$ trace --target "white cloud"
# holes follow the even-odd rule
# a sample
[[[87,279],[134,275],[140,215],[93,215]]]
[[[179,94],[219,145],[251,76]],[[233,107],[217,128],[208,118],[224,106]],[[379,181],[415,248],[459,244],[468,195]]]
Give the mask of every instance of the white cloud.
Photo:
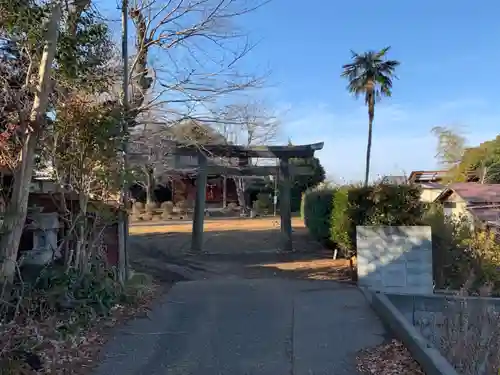
[[[401,105],[381,105],[376,109],[373,138],[371,162],[371,176],[409,173],[413,170],[432,169],[439,168],[435,159],[436,140],[430,131],[436,125],[461,124],[470,145],[474,145],[494,137],[499,133],[500,113],[493,110],[488,112],[488,106],[484,100],[466,99],[442,102],[425,108],[420,108]],[[321,104],[313,106],[305,106],[291,110],[287,119],[285,119],[283,133],[291,137],[294,143],[303,144],[324,141],[324,149],[317,153],[329,175],[350,180],[362,180],[364,175],[367,135],[367,115],[366,107],[358,106],[348,110],[336,110],[331,106]]]

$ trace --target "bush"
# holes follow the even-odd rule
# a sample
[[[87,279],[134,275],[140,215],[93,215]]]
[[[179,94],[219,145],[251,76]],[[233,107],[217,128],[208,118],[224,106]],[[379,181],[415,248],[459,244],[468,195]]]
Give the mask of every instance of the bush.
[[[139,211],[137,212],[141,212],[144,208],[144,204],[141,202],[135,202],[133,205],[133,209]]]
[[[472,224],[467,216],[455,217],[445,216],[442,209],[439,205],[433,204],[424,215],[424,223],[432,227],[433,264],[436,287],[441,288],[460,289],[467,285],[467,293],[478,293],[481,287],[485,285],[490,285],[494,295],[498,295],[500,291],[500,275],[498,271],[500,264],[500,244],[494,232],[481,228],[473,228]],[[475,275],[472,279],[470,274]]]
[[[146,221],[150,221],[152,220],[154,215],[153,214],[152,212],[147,212],[142,215],[142,220]]]
[[[433,272],[435,283],[437,288],[446,288],[457,289],[461,288],[469,277],[472,255],[468,250],[466,243],[472,235],[470,221],[465,217],[449,217],[445,216],[442,208],[439,204],[431,204],[424,213],[423,218],[424,224],[430,226],[432,230],[433,262]]]
[[[500,367],[500,323],[499,314],[496,310],[490,298],[472,299],[468,290],[475,275],[471,275],[472,277],[460,291],[457,296],[447,299],[445,305],[441,310],[442,315],[441,319],[420,319],[419,330],[426,332],[426,337],[455,368],[462,375],[497,374]],[[484,285],[477,294],[481,297],[489,297],[491,293],[491,285]]]
[[[336,243],[345,255],[355,255],[356,239],[356,226],[370,225],[377,226],[402,226],[421,225],[424,206],[420,200],[420,188],[409,185],[376,185],[367,187],[349,186],[343,187],[335,192],[330,220],[332,225],[331,230],[331,240]]]
[[[185,200],[181,200],[176,204],[175,208],[176,207],[179,213],[180,214],[182,215],[186,213],[187,211],[187,202]]]
[[[167,220],[172,219],[174,211],[174,206],[173,202],[167,201],[168,202],[164,202],[161,204],[162,212],[161,217],[163,220]]]
[[[150,203],[148,203],[145,205],[145,209],[147,213],[151,213],[155,211],[158,207],[158,203],[154,202]]]
[[[239,209],[239,207],[237,203],[233,202],[232,202],[227,205],[227,209],[230,211],[238,211]]]
[[[143,211],[144,207],[144,204],[141,202],[134,202],[132,206],[132,215],[135,220],[138,220]]]
[[[167,201],[161,203],[161,209],[162,209],[164,214],[172,214],[174,210],[174,206],[173,202],[169,201]]]
[[[305,225],[308,229],[310,234],[316,239],[320,241],[330,240],[331,236],[331,218],[333,203],[333,198],[336,190],[327,186],[322,186],[310,190],[303,194],[303,198],[301,214]]]
[[[67,373],[68,366],[81,363],[75,351],[82,344],[95,341],[96,328],[114,325],[121,318],[138,311],[143,302],[151,298],[158,290],[147,275],[136,274],[122,286],[117,280],[116,270],[97,258],[91,258],[87,271],[78,271],[73,268],[67,269],[62,265],[52,264],[39,269],[33,274],[26,275],[27,270],[23,268],[21,277],[12,284],[8,292],[2,294],[0,304],[0,374]]]
[[[347,214],[349,206],[348,188],[343,187],[339,189],[334,193],[333,200],[333,205],[331,215],[331,239],[336,243],[338,248],[340,249],[344,256],[348,256],[353,247],[351,239],[353,235],[352,230],[351,220],[348,214]]]
[[[256,213],[264,214],[268,213],[273,210],[273,202],[271,197],[269,193],[259,193],[257,196],[257,201],[256,199],[253,203],[253,208],[258,212]]]

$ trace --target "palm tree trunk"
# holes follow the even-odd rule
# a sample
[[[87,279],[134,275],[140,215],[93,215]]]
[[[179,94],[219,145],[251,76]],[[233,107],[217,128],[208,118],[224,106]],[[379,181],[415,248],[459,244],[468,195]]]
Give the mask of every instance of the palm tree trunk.
[[[369,116],[368,133],[368,138],[366,156],[366,161],[365,178],[364,187],[368,186],[369,181],[370,169],[371,154],[372,140],[373,122],[374,116],[374,109],[375,105],[374,98],[373,94],[368,94],[368,112]]]

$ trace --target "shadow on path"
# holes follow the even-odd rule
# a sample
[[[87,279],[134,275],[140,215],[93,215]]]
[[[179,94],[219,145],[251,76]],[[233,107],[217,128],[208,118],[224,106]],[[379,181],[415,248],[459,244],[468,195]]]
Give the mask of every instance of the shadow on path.
[[[151,274],[157,281],[168,283],[179,281],[215,278],[272,278],[277,277],[307,279],[325,279],[343,281],[349,281],[351,277],[348,260],[332,260],[332,250],[324,249],[320,244],[311,239],[305,228],[296,228],[293,234],[294,253],[278,253],[280,234],[279,229],[257,230],[230,230],[206,232],[204,240],[205,254],[188,255],[191,242],[191,233],[176,232],[133,235],[130,239],[129,255],[132,267],[137,271]]]
[[[122,329],[117,334],[104,348],[103,361],[94,375],[296,375],[356,375],[355,359],[357,351],[383,343],[386,338],[386,332],[370,308],[361,292],[355,287],[331,281],[311,281],[272,279],[248,280],[240,279],[236,280],[221,279],[178,283],[156,306],[146,319],[138,319]]]

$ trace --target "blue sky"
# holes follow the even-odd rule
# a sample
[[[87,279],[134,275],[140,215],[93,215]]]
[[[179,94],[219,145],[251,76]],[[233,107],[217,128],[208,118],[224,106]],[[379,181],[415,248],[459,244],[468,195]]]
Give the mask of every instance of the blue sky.
[[[477,5],[467,0],[419,1],[398,1],[360,2],[320,1],[274,0],[245,19],[244,25],[260,43],[245,60],[244,64],[250,69],[271,68],[270,87],[260,94],[283,115],[282,138],[300,144],[319,141],[325,141],[325,149],[318,154],[329,175],[338,179],[359,180],[363,177],[367,127],[367,113],[362,101],[357,101],[345,91],[346,83],[339,77],[342,65],[350,60],[350,49],[360,52],[391,45],[390,57],[401,61],[392,98],[384,100],[376,107],[372,159],[372,176],[436,168],[435,153],[436,142],[429,129],[437,125],[461,126],[471,145],[495,137],[500,131],[500,107],[496,100],[497,83],[491,65],[496,66],[500,60],[500,25],[498,18],[500,3],[490,0],[483,1]]]
[[[500,25],[498,18],[500,2],[492,0],[483,0],[479,6],[468,0],[377,1],[358,1],[355,6],[348,2],[321,0],[302,1],[294,0],[271,0],[269,4],[237,21],[258,45],[239,63],[245,72],[271,72],[267,85],[258,95],[282,119],[281,142],[286,142],[289,137],[297,144],[325,141],[325,148],[318,154],[330,177],[348,180],[361,180],[364,175],[365,153],[367,134],[367,112],[362,100],[355,100],[345,90],[346,82],[340,78],[341,66],[349,61],[351,49],[358,52],[392,46],[389,56],[402,62],[398,70],[399,80],[395,81],[392,98],[383,100],[376,108],[372,154],[372,177],[379,175],[409,173],[413,170],[436,169],[435,151],[436,141],[430,130],[435,126],[456,126],[462,128],[471,146],[495,137],[500,131],[500,106],[495,99],[497,88],[495,69],[500,61]],[[99,6],[107,9],[117,21],[119,17],[115,0],[98,0]],[[161,63],[163,59],[155,55],[151,65]],[[114,22],[112,27],[118,37],[119,22]]]

